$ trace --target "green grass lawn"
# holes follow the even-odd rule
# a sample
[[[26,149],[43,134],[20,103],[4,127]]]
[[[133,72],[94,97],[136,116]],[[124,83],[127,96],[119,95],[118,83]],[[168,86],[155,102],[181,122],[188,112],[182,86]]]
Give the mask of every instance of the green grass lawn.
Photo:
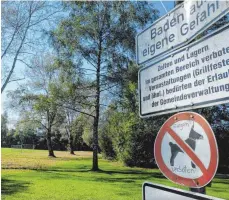
[[[174,184],[162,176],[159,170],[153,169],[131,168],[123,166],[121,163],[108,161],[99,157],[99,166],[102,171],[96,172],[90,171],[92,162],[92,152],[77,152],[75,156],[69,155],[68,152],[55,151],[57,158],[47,158],[47,151],[39,150],[25,150],[9,149],[2,148],[2,199],[5,200],[109,200],[140,200],[142,197],[141,187],[143,182],[146,181],[162,184],[170,186],[174,186],[178,188],[188,189]],[[229,199],[229,179],[222,179],[214,178],[211,188],[207,188],[207,194],[225,199]]]

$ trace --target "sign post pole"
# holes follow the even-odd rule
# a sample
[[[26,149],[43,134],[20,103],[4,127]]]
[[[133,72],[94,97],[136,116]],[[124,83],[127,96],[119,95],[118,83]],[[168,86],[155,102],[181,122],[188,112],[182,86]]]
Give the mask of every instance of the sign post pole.
[[[206,194],[206,186],[199,188],[191,188],[190,186],[189,190],[192,192],[201,193],[202,194]],[[193,110],[190,111],[193,112]],[[211,182],[210,181],[210,183],[211,183]]]
[[[190,188],[190,191],[199,193],[204,194],[206,194],[206,188],[204,187],[200,187],[202,188]]]

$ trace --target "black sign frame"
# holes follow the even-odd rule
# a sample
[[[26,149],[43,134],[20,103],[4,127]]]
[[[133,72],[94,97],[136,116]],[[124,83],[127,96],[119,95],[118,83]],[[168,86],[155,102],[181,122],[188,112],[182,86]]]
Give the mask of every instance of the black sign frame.
[[[185,197],[192,198],[194,200],[220,200],[220,198],[209,196],[192,192],[179,189],[174,188],[161,185],[147,182],[144,182],[142,186],[143,198],[143,200],[147,200],[145,195],[146,187],[148,187],[160,190],[171,193],[179,195]]]

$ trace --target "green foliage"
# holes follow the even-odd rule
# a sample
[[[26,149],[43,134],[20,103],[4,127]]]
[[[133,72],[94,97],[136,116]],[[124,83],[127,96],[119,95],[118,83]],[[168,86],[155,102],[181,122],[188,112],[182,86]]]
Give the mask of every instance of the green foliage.
[[[154,159],[154,149],[153,145],[154,143],[155,137],[160,127],[164,120],[158,120],[156,123],[151,120],[145,120],[139,119],[139,116],[135,113],[128,112],[126,113],[120,112],[116,110],[112,114],[107,120],[108,120],[105,124],[100,131],[100,145],[103,156],[110,159],[114,159],[116,158],[122,161],[129,166],[152,167],[156,167]]]
[[[16,127],[16,131],[15,136],[17,136],[19,144],[34,144],[35,146],[36,142],[37,144],[38,138],[36,134],[36,129],[31,126],[31,127],[25,125],[31,124],[33,123],[26,123],[28,124],[24,123],[26,124],[21,124],[21,126],[19,125]]]
[[[100,107],[102,92],[109,90],[109,88],[114,87],[112,84],[122,76],[123,71],[127,70],[129,61],[134,59],[135,51],[135,37],[138,27],[146,24],[146,20],[153,21],[157,16],[156,10],[152,10],[148,2],[129,2],[101,1],[99,2],[66,2],[65,5],[70,12],[69,18],[62,21],[57,30],[51,33],[54,45],[58,52],[60,58],[65,61],[70,59],[74,64],[77,57],[81,58],[89,64],[92,69],[89,68],[85,70],[87,76],[92,70],[93,74],[91,79],[91,93],[87,96],[91,99],[93,105],[88,105],[84,103],[88,110],[92,109],[95,111],[93,115],[93,132],[89,126],[84,131],[83,138],[89,146],[93,142],[94,157],[93,162],[93,169],[97,170],[98,168],[97,154],[98,146],[98,131],[100,116]],[[128,125],[123,128],[127,129]],[[130,90],[133,89],[130,85]]]
[[[16,133],[15,129],[10,129],[7,134],[6,137],[5,144],[8,148],[9,147],[13,144],[15,145],[20,144],[20,139],[15,137],[16,136],[15,132]]]
[[[194,110],[206,118],[208,122],[209,122],[213,130],[214,131],[218,146],[219,154],[219,162],[218,171],[222,173],[228,173],[229,171],[229,104],[225,104],[221,105],[210,107]]]
[[[7,124],[8,122],[8,118],[7,113],[5,113],[1,115],[1,146],[3,146],[3,147],[7,145],[6,143],[6,139],[8,130]]]
[[[113,160],[116,159],[116,153],[114,149],[113,141],[112,140],[108,135],[107,133],[108,133],[106,128],[104,126],[103,129],[98,133],[100,133],[99,136],[100,136],[99,145],[101,149],[101,152],[103,157],[109,160]]]
[[[144,119],[140,119],[138,115],[138,106],[137,83],[137,75],[136,66],[132,65],[126,73],[126,80],[123,85],[121,98],[117,101],[117,105],[114,110],[112,116],[111,114],[107,115],[107,127],[104,131],[106,131],[106,136],[110,138],[113,148],[119,159],[123,161],[130,166],[136,166],[151,167],[155,166],[153,151],[154,140],[157,133],[164,122],[168,119],[169,115],[165,115],[158,117]],[[219,170],[221,173],[225,173],[229,171],[228,165],[229,161],[229,156],[228,151],[229,145],[228,141],[229,129],[229,109],[228,105],[224,105],[220,106],[217,106],[195,110],[197,112],[203,115],[210,123],[215,133],[219,148],[219,153],[220,157],[219,162]]]
[[[81,150],[81,149],[83,145],[84,140],[83,139],[84,129],[86,121],[86,117],[82,115],[79,115],[73,122],[70,129],[74,140],[74,145],[76,150]]]
[[[65,2],[65,8],[71,12],[67,19],[63,20],[57,29],[51,33],[53,44],[58,53],[58,58],[57,65],[63,68],[66,74],[69,70],[69,66],[73,66],[86,75],[90,74],[91,88],[91,93],[99,93],[94,97],[98,99],[100,96],[100,92],[108,90],[117,80],[123,80],[123,72],[127,70],[129,62],[134,59],[135,53],[135,36],[138,29],[155,20],[158,16],[158,11],[154,8],[152,3],[146,2],[118,2],[113,1],[109,2]],[[87,62],[91,66],[84,70],[80,64],[80,59],[83,63]],[[77,93],[82,91],[78,88]]]
[[[35,144],[38,142],[38,138],[35,133],[35,130],[37,126],[37,124],[30,121],[21,121],[17,123],[16,128],[17,129],[10,129],[5,136],[5,139],[1,141],[5,143],[1,146],[10,147],[12,146],[10,145],[27,144]]]
[[[104,114],[105,116],[101,124],[100,133],[100,145],[102,150],[102,154],[106,157],[116,158],[122,161],[129,166],[155,167],[154,154],[154,148],[153,148],[155,137],[160,127],[166,119],[166,117],[144,119],[140,119],[138,112],[137,78],[138,69],[136,65],[130,65],[127,71],[124,75],[125,78],[121,88],[122,96],[112,105],[110,105]]]
[[[84,142],[90,147],[94,146],[93,145],[93,133],[92,126],[89,124],[85,126],[84,129],[82,137]]]
[[[131,127],[133,123],[133,116],[129,116],[126,114],[119,112],[113,111],[111,116],[107,119],[107,122],[105,122],[104,127],[101,128],[100,135],[100,143],[102,151],[105,157],[112,159],[113,158],[114,159],[117,155],[117,159],[124,160],[125,154],[126,152],[124,151],[127,144],[128,137],[130,133]],[[110,147],[109,144],[113,144]],[[106,140],[103,139],[108,139]]]

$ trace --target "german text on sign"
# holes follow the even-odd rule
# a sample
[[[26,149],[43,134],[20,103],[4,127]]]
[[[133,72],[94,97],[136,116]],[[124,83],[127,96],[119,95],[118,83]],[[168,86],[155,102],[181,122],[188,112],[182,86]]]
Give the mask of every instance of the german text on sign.
[[[162,54],[175,49],[183,45],[207,29],[211,25],[218,20],[223,16],[228,13],[229,9],[229,0],[223,1],[218,0],[214,1],[208,1],[200,0],[196,1],[190,0],[186,0],[182,4],[175,8],[167,15],[161,18],[149,27],[136,36],[136,45],[137,63],[141,64],[150,60]]]
[[[228,41],[229,31],[229,24],[227,26],[216,32],[198,41],[167,56],[161,60],[145,68],[139,69],[140,116],[143,117],[178,111],[203,107],[229,102],[229,45]]]
[[[179,113],[169,118],[164,124],[160,130],[156,139],[154,149],[155,159],[159,168],[165,176],[174,182],[183,185],[190,187],[202,187],[209,183],[215,175],[218,165],[218,151],[217,144],[215,139],[214,134],[209,124],[203,117],[196,113],[192,112],[185,112],[183,113]]]

